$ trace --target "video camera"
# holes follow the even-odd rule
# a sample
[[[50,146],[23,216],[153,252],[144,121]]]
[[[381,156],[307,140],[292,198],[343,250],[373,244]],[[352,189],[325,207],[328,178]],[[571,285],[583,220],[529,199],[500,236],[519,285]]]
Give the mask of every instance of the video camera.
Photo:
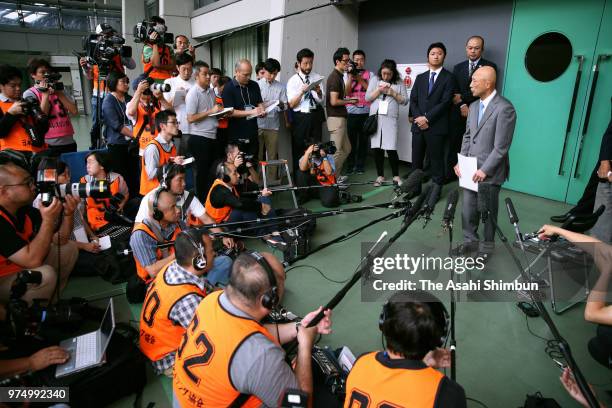
[[[329,140],[331,141],[329,141],[325,143],[318,143],[314,144],[314,147],[312,153],[312,158],[315,159],[320,159],[321,157],[320,151],[323,150],[328,155],[332,155],[336,153],[337,149],[335,143],[336,142]]]
[[[364,69],[358,68],[355,62],[351,60],[350,59],[347,63],[347,73],[354,75],[358,75],[365,71]]]
[[[57,159],[46,157],[41,160],[36,173],[36,187],[37,193],[41,195],[41,201],[44,206],[49,206],[53,200],[53,197],[63,198],[69,195],[85,198],[89,197],[96,198],[108,198],[110,194],[109,186],[107,180],[101,180],[89,183],[76,183],[58,184],[57,179]]]
[[[124,45],[126,40],[119,35],[107,24],[101,24],[97,30],[97,33],[83,37],[83,48],[86,52],[86,56],[89,62],[94,65],[98,65],[101,76],[107,76],[109,72],[112,59],[119,54],[123,58],[128,58],[132,57],[132,47]]]
[[[40,83],[38,80],[36,84],[37,85],[37,89],[43,92],[47,92],[48,89],[53,89],[57,91],[64,91],[64,84],[60,81],[62,77],[60,73],[54,72],[48,72],[44,74],[44,78],[46,82],[47,86],[45,87],[39,87]]]
[[[141,43],[172,44],[174,41],[174,35],[171,33],[167,33],[167,27],[162,24],[144,20],[143,21],[135,25],[133,30],[134,40],[137,43]],[[150,37],[155,31],[159,34],[158,38],[154,41],[151,40]]]
[[[14,335],[17,338],[38,335],[42,327],[48,325],[63,325],[67,324],[72,325],[80,324],[83,320],[81,312],[83,308],[87,308],[87,302],[82,299],[75,299],[68,302],[62,302],[52,306],[44,306],[38,298],[34,300],[32,306],[28,306],[27,302],[20,298],[26,293],[29,284],[39,285],[42,280],[42,275],[39,271],[24,270],[18,273],[17,277],[11,286],[10,297],[8,307],[8,319]]]

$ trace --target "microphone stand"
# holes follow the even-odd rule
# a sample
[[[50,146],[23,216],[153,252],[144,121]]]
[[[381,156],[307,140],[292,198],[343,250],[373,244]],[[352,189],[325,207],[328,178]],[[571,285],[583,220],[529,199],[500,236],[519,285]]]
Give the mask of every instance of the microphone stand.
[[[376,181],[367,181],[363,182],[359,182],[343,183],[344,184],[337,183],[326,185],[295,186],[289,187],[276,188],[268,189],[272,192],[298,191],[300,190],[321,188],[332,187],[346,187],[362,185],[369,185],[374,183]],[[260,190],[253,190],[240,193],[243,194],[247,194],[254,195],[262,193]],[[382,186],[389,186],[393,185],[393,183],[383,183]]]
[[[538,296],[537,299],[529,290],[528,292],[530,297],[540,313],[540,315],[548,327],[551,333],[555,339],[562,354],[573,374],[579,388],[591,408],[598,408],[599,405],[594,395],[585,378],[573,357],[569,343],[563,338],[543,303]],[[488,210],[483,213],[489,221],[493,223],[494,228],[509,254],[510,254],[521,275],[525,281],[529,281],[529,277],[523,268],[519,259],[514,252],[510,244],[495,220],[490,215]]]

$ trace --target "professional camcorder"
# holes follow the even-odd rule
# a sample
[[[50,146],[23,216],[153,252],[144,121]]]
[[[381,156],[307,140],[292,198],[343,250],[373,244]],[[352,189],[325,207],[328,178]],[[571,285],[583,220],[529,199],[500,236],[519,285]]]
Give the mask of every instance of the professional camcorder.
[[[323,150],[328,155],[332,155],[336,153],[337,149],[334,141],[329,141],[325,143],[319,143],[315,144],[312,153],[312,158],[320,159],[321,157],[320,151]]]
[[[174,35],[171,33],[167,33],[167,27],[162,24],[144,20],[141,22],[136,24],[133,31],[134,37],[134,41],[138,43],[143,43],[172,44],[174,41]],[[151,40],[151,36],[154,32],[158,32],[158,37],[155,41]]]
[[[108,198],[110,194],[109,186],[107,180],[101,180],[88,183],[77,183],[57,184],[57,160],[54,158],[43,158],[40,163],[36,175],[36,185],[37,193],[41,195],[41,201],[44,206],[49,206],[53,200],[53,197],[63,198],[67,195],[72,195],[81,198],[85,198],[89,197],[96,198]]]
[[[119,35],[107,24],[102,24],[96,34],[91,34],[83,38],[83,47],[86,52],[87,59],[93,65],[98,65],[101,77],[109,74],[112,59],[119,54],[123,58],[130,58],[132,55],[132,48],[125,45],[125,39]]]

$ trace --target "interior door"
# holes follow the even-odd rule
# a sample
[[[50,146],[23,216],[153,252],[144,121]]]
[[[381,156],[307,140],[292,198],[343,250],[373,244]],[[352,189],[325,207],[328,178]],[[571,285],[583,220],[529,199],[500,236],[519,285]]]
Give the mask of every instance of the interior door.
[[[503,93],[515,106],[517,113],[517,123],[510,152],[511,169],[509,181],[503,186],[519,191],[565,202],[572,172],[583,111],[587,98],[593,60],[606,0],[595,0],[578,3],[572,0],[560,0],[553,3],[543,0],[516,0],[511,31]],[[592,153],[584,149],[584,161],[592,160],[586,156]],[[583,173],[578,176],[588,180],[590,173]],[[586,137],[584,146],[590,149],[590,140]]]
[[[612,116],[612,0],[607,0],[605,6],[593,59],[589,66],[591,73],[587,95],[580,124],[571,170],[567,196],[567,201],[574,203],[581,197],[585,186],[592,172],[598,164],[598,158],[603,134]]]

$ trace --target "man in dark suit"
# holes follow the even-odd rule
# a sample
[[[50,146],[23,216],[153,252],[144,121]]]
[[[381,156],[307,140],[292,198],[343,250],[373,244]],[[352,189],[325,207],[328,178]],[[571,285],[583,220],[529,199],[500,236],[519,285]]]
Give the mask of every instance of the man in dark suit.
[[[444,44],[438,42],[430,45],[428,49],[428,60],[429,70],[417,76],[410,97],[410,111],[413,118],[412,131],[412,169],[422,169],[426,150],[429,157],[431,174],[434,185],[428,204],[433,207],[439,198],[445,176],[444,150],[448,139],[449,129],[449,119],[454,83],[453,76],[451,72],[443,68],[446,51]]]
[[[480,67],[485,66],[491,66],[497,71],[496,64],[481,57],[484,51],[484,39],[480,36],[475,35],[468,38],[466,45],[466,51],[467,59],[454,66],[453,73],[455,81],[455,87],[453,99],[453,107],[451,111],[451,136],[448,151],[447,149],[446,160],[448,164],[448,169],[452,169],[457,162],[457,154],[460,150],[466,127],[466,119],[468,115],[469,105],[478,98],[474,97],[471,92],[470,87],[471,78],[474,71]],[[451,178],[455,174],[450,174]]]
[[[487,194],[486,200],[490,217],[497,222],[499,192],[509,173],[509,151],[516,122],[516,113],[512,103],[500,95],[495,91],[496,77],[496,70],[491,67],[481,67],[474,72],[471,84],[472,94],[479,99],[470,105],[467,121],[467,125],[462,144],[461,155],[477,158],[477,170],[473,175],[469,175],[478,185],[479,193],[466,189],[463,190],[462,214],[462,222],[464,243],[456,249],[455,254],[460,255],[466,255],[477,250],[477,256],[487,259],[493,251],[495,230],[492,222],[486,221],[484,228],[484,241],[480,242],[478,232],[480,216],[477,206],[477,198],[480,193]],[[456,176],[461,177],[459,166],[457,164],[454,168]],[[486,189],[482,185],[487,184]]]

